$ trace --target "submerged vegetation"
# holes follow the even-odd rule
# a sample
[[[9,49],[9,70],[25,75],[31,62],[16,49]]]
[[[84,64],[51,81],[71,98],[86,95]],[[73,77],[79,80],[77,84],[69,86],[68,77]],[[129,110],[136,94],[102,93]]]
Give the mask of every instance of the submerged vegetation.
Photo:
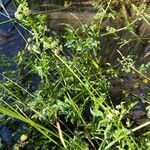
[[[78,29],[70,25],[65,25],[65,34],[60,36],[53,34],[45,25],[46,16],[42,14],[34,14],[29,7],[27,0],[17,0],[18,8],[15,14],[16,19],[15,21],[29,30],[30,37],[27,40],[25,49],[20,51],[14,59],[15,66],[13,70],[9,71],[9,60],[7,65],[5,56],[2,56],[0,67],[4,68],[0,83],[0,122],[0,133],[1,137],[0,144],[0,149],[34,149],[45,150],[49,149],[90,150],[105,150],[109,149],[130,150],[142,150],[149,149],[150,145],[150,104],[150,80],[149,76],[150,72],[149,53],[144,50],[139,52],[138,47],[134,47],[136,43],[145,45],[145,49],[149,42],[149,37],[140,37],[137,32],[139,23],[144,22],[149,26],[150,24],[149,16],[146,11],[148,8],[148,4],[145,0],[142,5],[130,2],[126,4],[121,0],[119,4],[114,3],[115,1],[108,1],[104,4],[101,0],[94,2],[93,7],[97,8],[97,13],[90,24],[82,24]],[[119,24],[114,22],[119,19]],[[2,136],[2,132],[7,135]],[[114,4],[120,7],[116,8]],[[116,54],[116,57],[111,56]]]

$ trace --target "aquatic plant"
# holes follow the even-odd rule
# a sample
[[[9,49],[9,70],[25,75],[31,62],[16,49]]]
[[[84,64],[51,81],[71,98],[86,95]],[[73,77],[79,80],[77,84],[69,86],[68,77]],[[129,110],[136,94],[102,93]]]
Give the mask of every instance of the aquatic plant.
[[[33,149],[70,149],[74,150],[87,149],[134,149],[148,149],[150,140],[149,142],[147,127],[150,123],[148,120],[138,125],[128,117],[129,113],[138,103],[135,94],[129,97],[130,103],[119,101],[117,106],[114,102],[114,99],[110,93],[113,86],[112,81],[115,77],[121,83],[123,80],[122,74],[127,73],[134,75],[138,74],[141,78],[146,79],[148,83],[150,79],[141,71],[136,68],[134,63],[135,61],[131,55],[126,57],[118,50],[120,57],[117,62],[117,66],[103,61],[102,52],[102,44],[98,36],[112,35],[112,38],[117,38],[120,47],[127,42],[117,34],[120,30],[110,27],[106,30],[102,30],[98,20],[102,23],[104,18],[108,18],[110,16],[104,8],[104,16],[99,11],[95,20],[88,25],[83,25],[77,29],[68,24],[66,28],[66,32],[63,37],[49,36],[45,33],[49,30],[45,25],[45,16],[40,14],[36,15],[29,9],[28,4],[25,0],[17,0],[19,6],[15,15],[19,22],[26,27],[31,27],[31,36],[27,41],[25,49],[19,52],[15,60],[18,68],[17,74],[14,78],[8,77],[5,73],[3,76],[4,80],[0,83],[1,94],[0,95],[0,112],[6,115],[20,120],[28,124],[25,128],[25,132],[21,135],[16,144],[12,145],[12,148],[24,147],[30,143]],[[124,97],[132,94],[127,91],[122,90]],[[126,26],[122,30],[130,31],[134,28],[128,28],[131,26]],[[145,127],[145,130],[138,136],[135,135]],[[146,70],[146,67],[142,66],[140,70]],[[13,101],[9,104],[6,99]],[[37,76],[38,83],[34,80]],[[143,103],[147,103],[143,97]],[[34,145],[31,144],[33,141]]]

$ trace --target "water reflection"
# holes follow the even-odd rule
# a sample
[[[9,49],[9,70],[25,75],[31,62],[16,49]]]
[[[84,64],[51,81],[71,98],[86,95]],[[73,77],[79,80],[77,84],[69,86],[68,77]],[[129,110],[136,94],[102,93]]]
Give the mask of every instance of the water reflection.
[[[27,32],[19,25],[13,22],[14,14],[16,10],[15,6],[13,5],[12,0],[10,4],[6,6],[0,8],[0,53],[5,54],[6,56],[11,58],[17,54],[17,52],[25,47],[25,40],[21,37],[27,38]]]

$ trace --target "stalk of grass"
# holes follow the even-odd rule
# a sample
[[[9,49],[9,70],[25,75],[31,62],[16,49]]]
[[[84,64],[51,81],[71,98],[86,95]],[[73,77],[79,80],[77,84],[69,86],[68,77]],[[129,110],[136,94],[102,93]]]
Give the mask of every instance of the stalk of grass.
[[[141,17],[147,24],[148,25],[150,26],[150,23],[145,16],[145,13],[140,11],[136,5],[133,4],[131,5],[132,7]],[[143,11],[144,11],[144,10],[143,9]]]
[[[73,70],[67,63],[68,62],[64,62],[66,61],[62,59],[57,53],[53,51],[53,52],[57,59],[58,58],[66,67],[76,78],[77,80],[78,78],[78,80],[85,88],[89,93],[91,98],[95,101],[96,98],[93,93],[89,88],[80,78]],[[101,105],[102,109],[108,111],[102,103]]]
[[[0,82],[0,87],[4,89],[6,91],[7,91],[12,97],[13,95],[12,100],[16,101],[17,99],[17,103],[18,102],[24,106],[28,107],[34,112],[40,116],[44,118],[43,116],[34,109],[28,106],[28,104],[24,102],[13,93],[6,87]],[[17,83],[16,82],[16,84],[17,84]],[[23,88],[22,87],[22,89],[23,89]]]
[[[56,126],[58,130],[60,139],[64,147],[64,148],[68,148],[67,147],[64,140],[63,135],[59,121],[56,121]]]
[[[33,98],[34,98],[34,95],[32,94],[24,88],[9,78],[7,76],[3,75],[3,77],[18,87],[23,91],[25,92]]]
[[[14,22],[15,19],[11,19],[9,20],[5,20],[7,21],[0,22],[0,25],[3,25],[10,22]]]
[[[129,131],[123,135],[121,136],[117,139],[108,144],[105,148],[105,150],[108,150],[109,149],[116,143],[127,136],[138,130],[150,125],[150,121],[149,121],[145,123],[144,123],[141,125],[132,129],[130,130],[132,131]]]
[[[47,134],[49,133],[54,136],[58,138],[60,137],[62,143],[65,148],[66,148],[66,144],[64,143],[65,141],[68,145],[68,141],[67,140],[63,138],[62,134],[63,134],[67,137],[70,138],[72,138],[65,133],[66,132],[61,131],[61,129],[57,126],[51,125],[58,129],[59,133],[58,135],[55,133],[51,131],[43,126],[39,124],[34,122],[26,116],[25,115],[22,111],[22,110],[18,109],[24,114],[22,115],[15,109],[9,104],[4,101],[6,100],[0,99],[3,103],[7,105],[9,109],[6,108],[2,106],[0,108],[0,112],[9,116],[13,118],[15,118],[23,121],[29,124],[35,128],[40,132],[47,138],[51,141],[51,139]],[[0,82],[0,86],[10,94],[15,97],[11,99],[17,100],[17,102],[19,102],[23,105],[28,107],[28,104],[23,102],[14,94],[1,83]],[[30,94],[25,90],[27,89],[25,89],[13,81],[8,78],[6,79],[8,79],[20,88],[24,91],[28,93],[26,94]],[[44,116],[34,109],[30,107],[29,107],[31,110],[40,116],[44,118],[45,118]],[[81,146],[80,148],[80,145],[77,145],[79,144],[75,142],[77,147],[82,150],[83,150]],[[64,126],[66,126],[65,123]],[[32,96],[31,94],[30,96]],[[58,146],[58,143],[57,144]]]
[[[8,106],[8,108],[6,108],[2,106],[0,106],[0,113],[2,113],[11,117],[14,118],[18,119],[29,124],[33,127],[40,132],[52,142],[58,146],[61,147],[59,143],[58,143],[49,136],[48,134],[50,134],[56,137],[59,137],[57,134],[42,126],[37,123],[33,122],[33,121],[26,117],[21,114],[16,110],[9,104],[7,103],[2,99],[0,100]]]

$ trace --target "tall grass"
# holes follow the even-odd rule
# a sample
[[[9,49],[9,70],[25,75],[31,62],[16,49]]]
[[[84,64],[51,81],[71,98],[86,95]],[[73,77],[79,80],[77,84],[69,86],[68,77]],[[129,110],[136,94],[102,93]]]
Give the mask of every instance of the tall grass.
[[[70,149],[74,150],[87,149],[138,149],[146,149],[149,145],[148,132],[142,134],[141,137],[136,137],[134,133],[141,129],[150,125],[150,121],[144,122],[138,126],[134,126],[129,118],[125,118],[129,112],[137,103],[126,104],[123,102],[116,106],[113,105],[113,101],[110,94],[111,86],[111,79],[119,77],[120,72],[129,72],[133,74],[137,73],[149,82],[149,77],[140,72],[134,65],[134,61],[129,57],[124,57],[119,50],[121,58],[117,67],[106,63],[106,65],[110,67],[103,68],[103,58],[98,56],[101,49],[101,44],[99,40],[99,37],[101,33],[101,27],[103,20],[111,15],[107,13],[111,10],[111,1],[109,1],[106,8],[105,7],[97,14],[96,19],[90,25],[82,25],[80,28],[76,29],[69,25],[68,24],[66,34],[62,37],[58,38],[54,36],[46,36],[47,28],[45,25],[45,16],[40,14],[34,15],[28,6],[27,2],[23,0],[18,0],[18,9],[15,15],[18,20],[23,26],[31,28],[32,37],[27,40],[26,48],[18,53],[16,61],[18,75],[13,78],[3,75],[4,79],[0,84],[1,93],[0,94],[0,112],[6,115],[23,121],[27,123],[31,126],[31,130],[26,130],[26,134],[29,139],[33,138],[35,148],[40,149]],[[110,28],[101,36],[112,35],[118,36],[116,33],[120,31],[128,30],[131,24],[133,25],[135,21],[120,29]],[[30,78],[34,73],[39,78],[39,82],[36,86],[34,79]],[[38,137],[32,136],[32,132],[36,132],[33,128],[40,132],[42,136]],[[140,13],[142,19],[148,21],[141,13],[135,5],[132,5],[134,9]],[[68,56],[65,52],[65,50],[70,50],[70,55]],[[12,103],[7,103],[5,99],[10,99]],[[61,38],[63,38],[63,43],[59,42]],[[126,119],[124,124],[122,119]],[[31,87],[35,86],[34,91]]]

